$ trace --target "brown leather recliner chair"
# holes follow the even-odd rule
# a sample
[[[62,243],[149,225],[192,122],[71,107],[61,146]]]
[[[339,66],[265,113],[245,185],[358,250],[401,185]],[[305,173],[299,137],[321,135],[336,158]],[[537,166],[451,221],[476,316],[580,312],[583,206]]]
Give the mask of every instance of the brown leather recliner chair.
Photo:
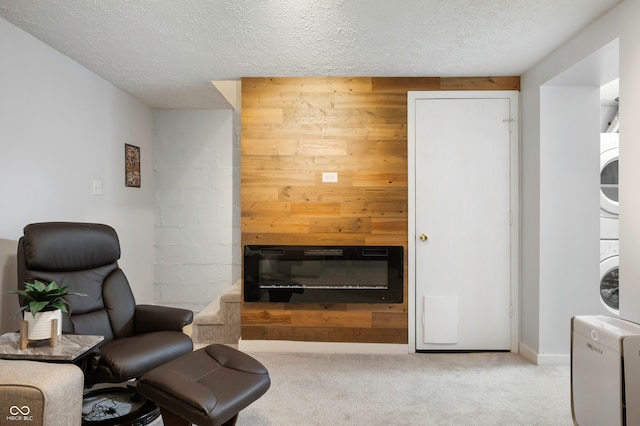
[[[117,262],[120,257],[120,244],[115,230],[107,225],[85,223],[52,222],[27,225],[18,245],[18,287],[24,290],[24,283],[36,279],[48,282],[54,281],[74,292],[87,293],[87,297],[67,296],[71,306],[71,315],[63,314],[62,333],[104,335],[104,342],[98,347],[98,351],[85,366],[85,386],[101,383],[120,383],[140,376],[150,370],[193,350],[192,339],[182,332],[183,327],[193,321],[193,314],[190,310],[152,305],[137,305],[127,279]]]

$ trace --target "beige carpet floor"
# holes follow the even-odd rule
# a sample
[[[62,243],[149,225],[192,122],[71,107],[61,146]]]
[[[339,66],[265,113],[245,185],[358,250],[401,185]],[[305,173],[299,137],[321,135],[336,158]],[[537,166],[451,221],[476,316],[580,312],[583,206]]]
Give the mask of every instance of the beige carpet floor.
[[[549,426],[572,425],[570,394],[570,366],[535,366],[510,353],[476,353],[383,355],[268,353],[250,353],[268,368],[272,382],[271,387],[264,396],[240,413],[237,426],[355,425],[359,426],[394,425],[542,425]]]
[[[269,369],[272,380],[271,390],[240,414],[238,426],[293,425],[552,425],[572,425],[570,394],[570,370],[568,366],[550,367],[535,366],[510,353],[477,353],[390,355],[385,356],[367,355],[301,354],[255,353],[253,355]]]

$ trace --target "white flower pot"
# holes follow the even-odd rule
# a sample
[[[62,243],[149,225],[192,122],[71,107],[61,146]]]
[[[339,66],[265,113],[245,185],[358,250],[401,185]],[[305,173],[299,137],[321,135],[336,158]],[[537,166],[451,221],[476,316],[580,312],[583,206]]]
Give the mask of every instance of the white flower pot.
[[[34,315],[30,312],[25,311],[23,317],[27,324],[27,338],[30,340],[42,340],[51,338],[51,320],[55,318],[58,322],[57,335],[61,335],[62,315],[62,311],[58,309],[54,311],[49,311],[39,312]]]

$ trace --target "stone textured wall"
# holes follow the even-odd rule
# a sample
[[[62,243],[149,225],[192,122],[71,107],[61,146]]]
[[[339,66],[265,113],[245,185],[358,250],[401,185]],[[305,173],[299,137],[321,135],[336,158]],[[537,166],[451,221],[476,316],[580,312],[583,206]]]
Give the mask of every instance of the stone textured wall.
[[[239,213],[239,170],[237,133],[234,129],[238,115],[231,110],[192,111],[162,110],[155,112],[154,170],[156,187],[155,212],[155,270],[154,301],[160,304],[182,307],[199,311],[230,287],[239,278],[240,270],[239,226],[237,217]]]

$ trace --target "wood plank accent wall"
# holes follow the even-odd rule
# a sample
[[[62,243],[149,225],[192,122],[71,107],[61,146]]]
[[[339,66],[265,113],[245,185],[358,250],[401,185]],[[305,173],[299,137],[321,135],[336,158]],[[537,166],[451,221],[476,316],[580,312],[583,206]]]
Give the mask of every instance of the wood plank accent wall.
[[[402,78],[243,78],[242,83],[241,187],[241,244],[340,245],[399,245],[405,248],[404,304],[362,304],[242,303],[242,339],[247,340],[278,340],[408,344],[407,261],[408,225],[407,122],[407,90],[519,90],[520,77]],[[322,172],[338,172],[338,183],[322,183]]]

